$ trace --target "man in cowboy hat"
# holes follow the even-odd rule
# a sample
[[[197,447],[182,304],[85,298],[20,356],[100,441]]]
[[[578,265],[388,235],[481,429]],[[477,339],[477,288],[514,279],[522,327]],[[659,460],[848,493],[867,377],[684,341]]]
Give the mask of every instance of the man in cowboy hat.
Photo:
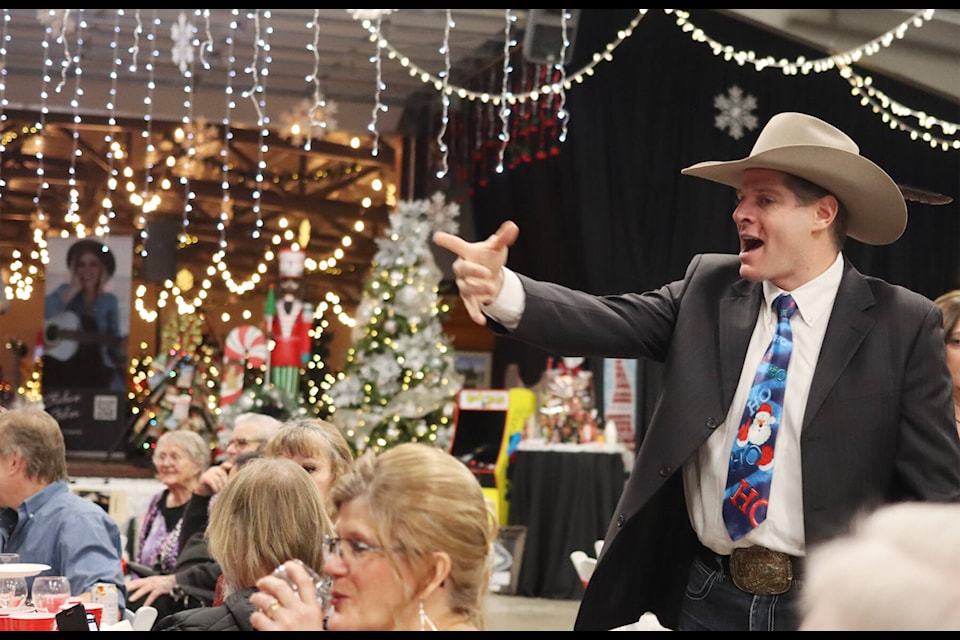
[[[953,502],[960,500],[960,443],[954,423],[940,314],[930,300],[903,288],[860,274],[841,252],[846,236],[874,246],[895,242],[906,228],[907,208],[897,184],[859,151],[850,137],[824,121],[801,113],[780,113],[768,121],[748,158],[729,162],[702,162],[681,172],[736,187],[739,202],[732,215],[740,240],[740,255],[695,255],[683,279],[644,293],[599,297],[530,279],[505,268],[508,250],[520,232],[509,220],[487,239],[473,243],[441,232],[434,242],[458,255],[453,267],[460,294],[473,321],[549,351],[593,357],[647,358],[664,364],[660,396],[636,453],[636,461],[609,526],[599,561],[584,594],[575,629],[609,629],[633,623],[650,610],[668,628],[683,630],[793,630],[799,626],[797,602],[806,550],[842,532],[856,514],[884,503],[902,500]],[[732,450],[761,357],[779,324],[770,304],[782,294],[793,296],[792,353],[786,372],[770,492],[747,533],[729,533],[724,519],[728,476]]]

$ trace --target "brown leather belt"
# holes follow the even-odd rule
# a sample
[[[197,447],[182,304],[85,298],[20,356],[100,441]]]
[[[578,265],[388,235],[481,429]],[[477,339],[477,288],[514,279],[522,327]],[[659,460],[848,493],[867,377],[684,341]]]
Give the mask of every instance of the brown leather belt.
[[[778,595],[784,593],[790,589],[794,580],[800,579],[802,571],[802,558],[792,556],[758,546],[735,549],[730,556],[718,555],[705,547],[701,547],[700,558],[711,567],[720,566],[724,572],[730,575],[735,585],[741,590],[754,595]]]

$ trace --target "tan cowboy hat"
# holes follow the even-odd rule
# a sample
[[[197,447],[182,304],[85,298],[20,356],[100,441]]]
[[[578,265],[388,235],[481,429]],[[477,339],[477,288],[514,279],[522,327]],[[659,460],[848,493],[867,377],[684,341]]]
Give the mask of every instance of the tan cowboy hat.
[[[841,201],[848,211],[848,235],[866,244],[881,245],[892,243],[902,235],[907,223],[907,209],[903,194],[893,179],[874,163],[860,155],[858,145],[842,131],[823,121],[803,113],[785,112],[773,116],[761,131],[749,156],[741,160],[702,162],[683,169],[681,173],[739,188],[744,170],[755,168],[774,169],[806,179],[829,191]]]

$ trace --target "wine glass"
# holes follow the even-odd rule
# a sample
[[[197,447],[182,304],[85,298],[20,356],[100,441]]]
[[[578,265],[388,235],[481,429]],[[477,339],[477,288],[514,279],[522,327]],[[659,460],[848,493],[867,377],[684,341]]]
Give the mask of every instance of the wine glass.
[[[27,596],[27,585],[24,577],[0,577],[0,608],[7,608],[20,607],[25,604]]]
[[[10,577],[0,575],[0,608],[15,607],[19,607],[25,604],[27,593],[27,585],[25,577]],[[0,564],[14,564],[20,562],[20,556],[16,553],[0,553]]]
[[[60,611],[61,606],[66,603],[71,596],[70,584],[68,579],[64,576],[39,576],[34,579],[32,590],[32,601],[37,610],[56,613]]]

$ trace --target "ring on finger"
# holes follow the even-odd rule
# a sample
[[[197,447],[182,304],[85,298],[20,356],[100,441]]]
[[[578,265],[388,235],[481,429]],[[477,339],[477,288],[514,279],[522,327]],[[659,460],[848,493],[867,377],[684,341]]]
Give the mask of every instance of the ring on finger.
[[[270,619],[273,619],[273,616],[276,610],[280,608],[281,604],[275,600],[267,607],[267,614]]]

